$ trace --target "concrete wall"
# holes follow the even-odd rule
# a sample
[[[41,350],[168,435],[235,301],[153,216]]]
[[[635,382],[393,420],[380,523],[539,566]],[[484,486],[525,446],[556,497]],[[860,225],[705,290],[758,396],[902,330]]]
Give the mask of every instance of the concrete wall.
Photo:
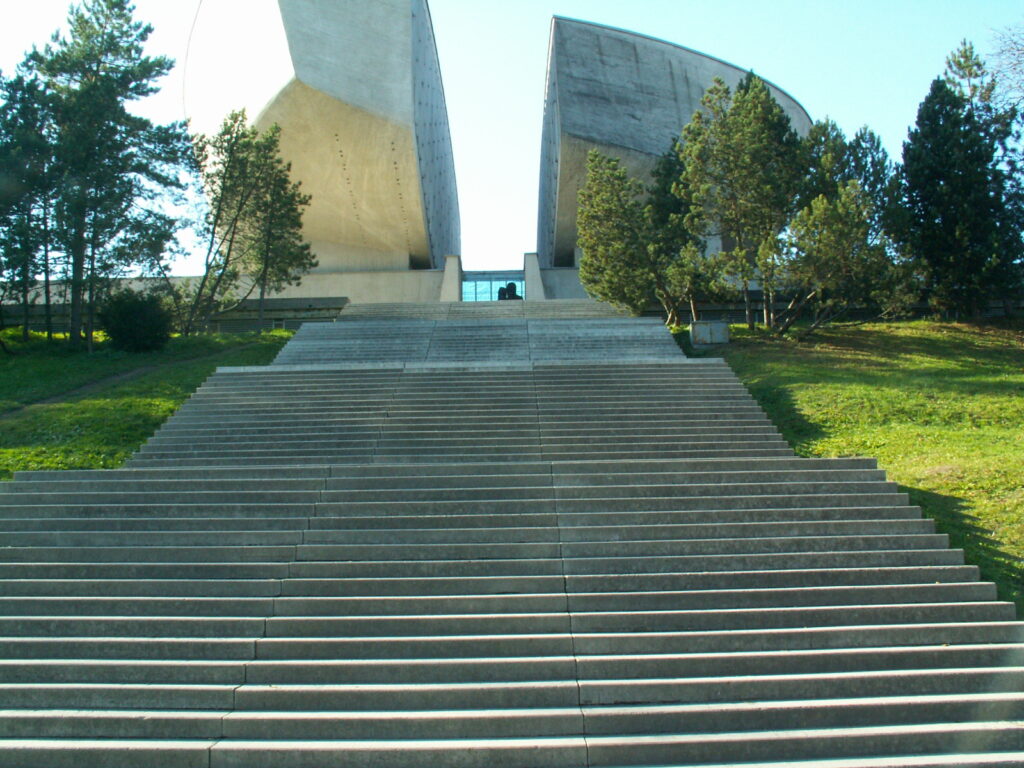
[[[540,270],[541,277],[544,287],[546,299],[582,299],[588,297],[579,279],[578,269],[568,268],[546,268]]]
[[[318,273],[441,268],[446,255],[459,252],[459,219],[453,163],[443,90],[426,0],[245,0],[244,15],[259,17],[274,30],[254,45],[238,22],[239,3],[234,0],[203,0],[187,58],[186,107],[199,130],[214,131],[227,111],[244,106],[259,127],[280,124],[282,153],[313,200],[304,217],[305,234],[319,260]],[[260,72],[265,85],[248,91],[240,85],[249,69]]]
[[[427,230],[432,266],[443,267],[445,256],[461,253],[460,221],[454,163],[445,98],[431,19],[426,0],[414,0],[412,17],[414,122],[423,206],[427,221]]]
[[[577,194],[585,178],[586,155],[592,147],[619,158],[633,175],[647,177],[657,157],[665,152],[700,106],[700,98],[715,76],[723,79],[731,88],[736,86],[746,71],[713,57],[674,44],[614,28],[557,17],[552,20],[543,129],[538,228],[538,250],[542,267],[572,267],[575,247]],[[804,109],[789,95],[769,83],[770,88],[798,132],[805,133],[812,122]]]
[[[308,275],[299,286],[289,286],[280,293],[274,294],[274,298],[315,298],[327,296],[348,298],[352,303],[412,303],[435,302],[440,300],[444,270],[429,269],[382,272],[350,272]]]

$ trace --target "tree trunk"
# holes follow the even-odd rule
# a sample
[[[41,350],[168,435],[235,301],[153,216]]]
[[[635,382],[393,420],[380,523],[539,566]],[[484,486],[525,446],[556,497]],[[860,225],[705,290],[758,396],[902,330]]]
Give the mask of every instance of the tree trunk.
[[[749,286],[749,282],[744,279],[742,292],[743,296],[746,322],[749,330],[755,330],[755,321],[754,312],[751,300]]]
[[[690,309],[691,315],[691,323],[698,321],[699,317],[697,306],[694,296],[691,296],[689,300]]]
[[[3,308],[3,294],[0,294],[0,331],[3,331],[5,327],[5,318]],[[1,335],[0,338],[0,350],[9,355],[13,356],[15,353],[7,347]]]
[[[29,299],[30,291],[29,287],[31,270],[29,257],[26,253],[22,269],[21,291],[22,307],[22,340],[27,343],[29,339],[29,329],[30,307]]]
[[[81,335],[83,307],[83,295],[85,256],[85,244],[84,221],[78,221],[74,228],[69,256],[71,260],[70,311],[68,334],[69,347],[76,350],[81,348],[83,339]]]
[[[264,304],[266,292],[267,276],[265,269],[263,275],[261,275],[258,311],[258,333],[262,333],[263,329],[264,315]]]
[[[90,244],[89,256],[88,287],[86,322],[86,332],[87,348],[90,353],[93,351],[94,335],[95,299],[95,244]]]
[[[817,290],[813,290],[797,303],[795,298],[790,305],[792,312],[779,328],[774,329],[776,334],[780,336],[784,334],[793,324],[797,319],[806,303],[813,298],[817,294]]]
[[[763,292],[763,321],[765,326],[770,329],[774,328],[776,319],[775,314],[775,291],[771,288],[766,288]]]
[[[47,340],[52,342],[53,334],[51,290],[50,249],[49,214],[48,206],[44,205],[43,212],[43,232],[44,236],[43,249],[44,304],[45,325]]]
[[[663,287],[656,279],[655,297],[661,305],[666,316],[665,327],[676,327],[679,322],[679,311],[678,302],[670,292]]]

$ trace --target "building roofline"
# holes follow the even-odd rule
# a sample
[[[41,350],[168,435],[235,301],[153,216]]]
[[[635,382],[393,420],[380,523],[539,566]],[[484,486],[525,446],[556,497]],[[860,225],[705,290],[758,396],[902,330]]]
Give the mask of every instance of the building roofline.
[[[718,57],[704,53],[695,49],[650,35],[613,26],[555,14],[552,18],[551,30],[553,39],[555,27],[559,23],[567,23],[595,28],[619,33],[633,37],[644,39],[680,50],[717,62],[742,73],[753,72],[753,70],[745,69]],[[791,100],[804,114],[812,124],[813,120],[803,105],[787,91],[771,81],[759,76],[753,73],[771,87]]]

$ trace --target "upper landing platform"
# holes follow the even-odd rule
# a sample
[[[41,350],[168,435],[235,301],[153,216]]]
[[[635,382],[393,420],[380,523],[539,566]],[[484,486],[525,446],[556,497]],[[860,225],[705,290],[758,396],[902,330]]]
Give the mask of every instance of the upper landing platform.
[[[685,357],[658,318],[631,318],[592,301],[509,302],[373,305],[351,305],[332,323],[306,323],[272,363],[275,368],[298,366],[309,367],[465,368],[482,367],[529,368],[535,365],[600,365],[612,363],[686,363]]]
[[[591,299],[571,300],[556,300],[539,301],[444,302],[430,303],[350,303],[337,319],[341,322],[360,320],[416,319],[425,320],[466,320],[477,321],[504,318],[563,319],[582,318],[629,318],[626,314],[609,305]]]

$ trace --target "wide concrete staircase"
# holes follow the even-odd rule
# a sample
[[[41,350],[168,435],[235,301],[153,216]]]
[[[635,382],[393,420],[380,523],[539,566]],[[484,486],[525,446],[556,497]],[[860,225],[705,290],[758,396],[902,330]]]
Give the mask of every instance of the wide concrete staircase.
[[[653,321],[586,316],[582,309],[548,301],[547,316],[529,303],[507,306],[403,308],[404,317],[381,318],[377,308],[346,310],[335,324],[306,325],[269,368],[219,369],[122,470],[97,472],[24,472],[0,489],[0,766],[102,766],[502,768],[738,766],[1021,766],[1024,758],[1024,627],[994,592],[869,459],[797,459],[721,360],[686,360]]]

